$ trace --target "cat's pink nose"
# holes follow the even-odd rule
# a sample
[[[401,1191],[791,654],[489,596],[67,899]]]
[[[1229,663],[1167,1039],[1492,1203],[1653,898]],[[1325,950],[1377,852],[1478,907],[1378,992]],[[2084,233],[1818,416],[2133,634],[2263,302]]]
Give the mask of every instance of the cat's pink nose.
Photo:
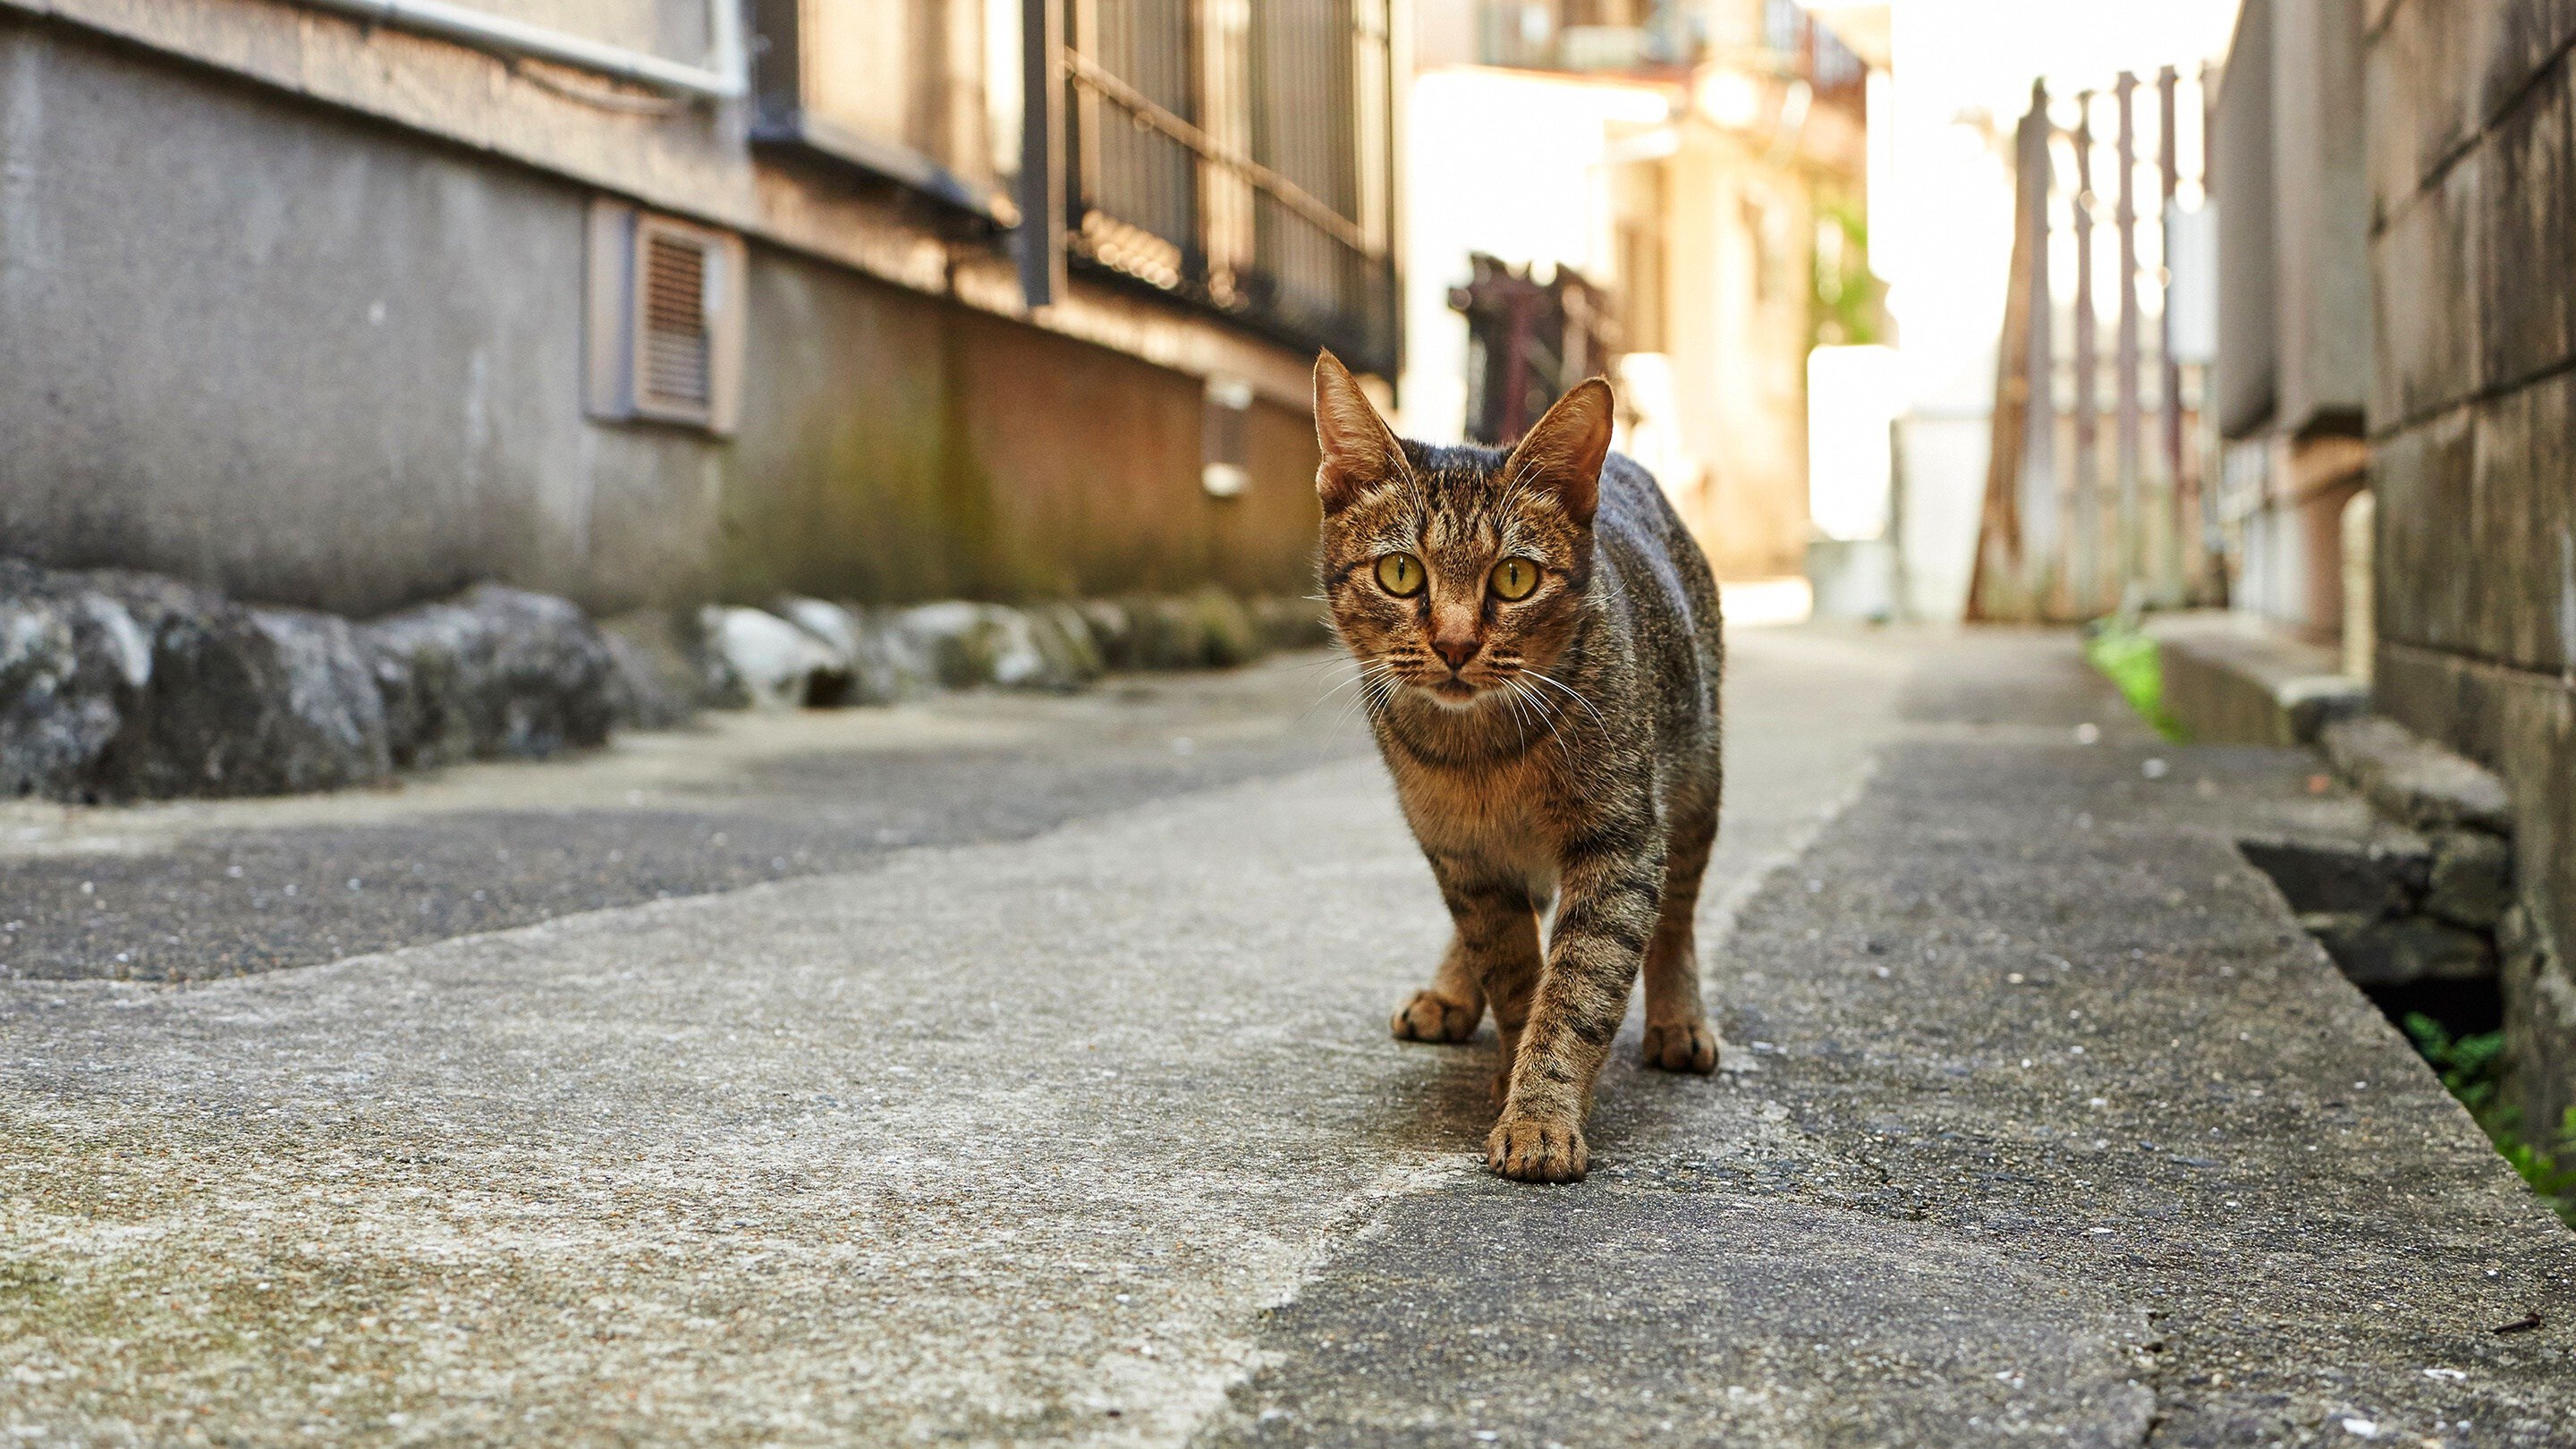
[[[1432,643],[1432,649],[1455,671],[1462,669],[1479,651],[1481,640],[1471,637],[1461,639],[1435,638]]]

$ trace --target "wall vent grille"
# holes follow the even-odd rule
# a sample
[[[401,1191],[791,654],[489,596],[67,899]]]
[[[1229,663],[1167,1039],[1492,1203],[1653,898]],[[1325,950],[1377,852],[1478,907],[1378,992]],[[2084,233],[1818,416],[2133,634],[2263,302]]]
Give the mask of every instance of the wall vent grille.
[[[748,255],[740,236],[643,209],[604,195],[594,199],[589,214],[585,317],[586,412],[600,421],[675,424],[730,437],[739,425],[747,323]]]
[[[652,412],[704,418],[713,400],[709,248],[695,240],[653,230],[645,236],[640,258],[637,389],[639,405]]]

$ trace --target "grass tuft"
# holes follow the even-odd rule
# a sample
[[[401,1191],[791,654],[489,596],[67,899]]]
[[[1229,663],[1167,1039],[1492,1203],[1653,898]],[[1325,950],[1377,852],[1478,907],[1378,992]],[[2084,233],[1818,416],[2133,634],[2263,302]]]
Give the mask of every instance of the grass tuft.
[[[2132,622],[2114,617],[2097,621],[2087,629],[2085,648],[2088,661],[2117,687],[2139,715],[2167,740],[2181,741],[2185,732],[2164,706],[2161,661],[2158,645]]]
[[[2463,1104],[2500,1153],[2534,1191],[2565,1220],[2576,1227],[2576,1106],[2566,1111],[2553,1140],[2535,1141],[2521,1129],[2518,1110],[2499,1100],[2504,1039],[2501,1031],[2455,1036],[2437,1020],[2420,1012],[2407,1013],[2402,1027],[2452,1095]]]

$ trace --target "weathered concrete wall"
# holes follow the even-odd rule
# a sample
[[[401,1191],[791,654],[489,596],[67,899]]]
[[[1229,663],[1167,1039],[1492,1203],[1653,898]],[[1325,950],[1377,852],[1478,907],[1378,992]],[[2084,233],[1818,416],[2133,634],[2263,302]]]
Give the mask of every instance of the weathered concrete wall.
[[[582,411],[584,188],[471,151],[56,26],[0,15],[0,487],[0,550],[60,566],[116,565],[171,573],[243,598],[368,614],[489,577],[572,597],[597,612],[722,596],[756,602],[782,590],[868,600],[1185,589],[1213,581],[1260,593],[1302,592],[1313,531],[1311,426],[1299,414],[1256,402],[1250,489],[1223,502],[1200,491],[1200,379],[775,246],[753,246],[742,432],[722,443],[688,429],[595,424]]]
[[[2576,946],[2576,378],[2563,370],[2576,358],[2576,146],[2572,146],[2568,45],[2576,39],[2576,9],[2524,0],[2373,0],[2367,51],[2377,350],[2369,415],[2377,509],[2378,703],[2396,718],[2498,771],[2513,792],[2522,894],[2555,947],[2546,970],[2506,974],[2529,1115],[2549,1121],[2576,1093],[2576,980],[2568,977],[2568,949]]]
[[[88,42],[67,30],[0,19],[0,439],[0,541],[46,564],[126,566],[174,574],[236,596],[361,613],[444,592],[488,574],[607,607],[708,586],[714,446],[691,436],[597,429],[581,418],[582,194],[539,178],[132,52]]]

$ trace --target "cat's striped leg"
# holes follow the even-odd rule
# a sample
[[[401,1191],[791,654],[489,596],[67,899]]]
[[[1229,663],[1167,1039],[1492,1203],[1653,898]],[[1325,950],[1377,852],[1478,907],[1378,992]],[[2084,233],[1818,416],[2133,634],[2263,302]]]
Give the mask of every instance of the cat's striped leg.
[[[1462,1043],[1473,1036],[1487,1006],[1486,980],[1494,960],[1525,954],[1535,958],[1536,946],[1532,911],[1525,888],[1507,886],[1487,880],[1464,863],[1433,856],[1431,863],[1453,921],[1453,937],[1429,987],[1416,993],[1393,1018],[1392,1030],[1397,1039]]]
[[[1429,986],[1418,991],[1393,1015],[1391,1031],[1397,1039],[1454,1044],[1471,1039],[1480,1023],[1486,1006],[1481,976],[1468,943],[1467,931],[1461,926],[1454,934]]]
[[[1646,1065],[1666,1070],[1708,1074],[1716,1069],[1719,1042],[1703,1007],[1694,929],[1695,910],[1715,834],[1717,813],[1714,804],[1674,813],[1657,927],[1646,949],[1643,970],[1645,1020],[1642,1057]]]
[[[1536,987],[1543,968],[1539,932],[1539,904],[1523,894],[1516,917],[1484,961],[1484,989],[1495,1018],[1500,1044],[1490,1095],[1497,1110],[1506,1101],[1525,1025],[1531,1012]]]
[[[1487,1141],[1488,1163],[1494,1171],[1519,1181],[1578,1181],[1588,1171],[1588,1148],[1582,1133],[1595,1082],[1623,1017],[1658,917],[1664,854],[1650,824],[1635,831],[1608,831],[1605,842],[1578,841],[1568,848],[1555,924],[1500,1116]]]

